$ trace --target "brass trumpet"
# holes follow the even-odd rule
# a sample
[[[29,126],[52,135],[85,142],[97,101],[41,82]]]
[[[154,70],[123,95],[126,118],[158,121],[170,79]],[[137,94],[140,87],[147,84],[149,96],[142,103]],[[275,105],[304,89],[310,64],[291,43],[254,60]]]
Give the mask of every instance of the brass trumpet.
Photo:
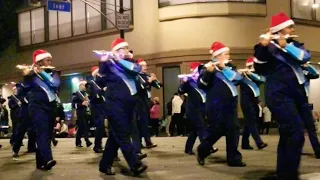
[[[280,39],[281,36],[279,34],[271,35],[265,34],[261,34],[259,38],[268,39],[272,39],[277,40],[275,39]],[[286,39],[291,38],[298,38],[298,35],[290,35],[289,34],[282,36]]]

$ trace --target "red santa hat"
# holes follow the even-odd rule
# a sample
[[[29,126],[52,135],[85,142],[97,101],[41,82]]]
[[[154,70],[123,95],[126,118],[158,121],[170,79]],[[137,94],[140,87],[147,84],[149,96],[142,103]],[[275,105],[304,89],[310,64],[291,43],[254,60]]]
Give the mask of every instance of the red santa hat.
[[[254,57],[251,57],[247,59],[246,63],[246,67],[250,66],[254,64]]]
[[[211,47],[210,52],[214,57],[220,54],[225,52],[230,51],[230,49],[220,42],[214,42]]]
[[[118,38],[114,40],[111,44],[111,50],[114,51],[119,50],[119,49],[130,45],[126,42],[125,41],[125,40],[121,38]]]
[[[91,68],[92,76],[94,76],[98,73],[99,69],[99,67],[97,66],[95,66]]]
[[[146,61],[145,61],[141,58],[139,58],[137,62],[138,64],[142,66],[143,65],[147,66],[145,65],[147,65]]]
[[[33,63],[39,62],[40,61],[46,58],[52,58],[51,54],[45,50],[39,49],[35,51],[34,50],[33,57]]]
[[[275,33],[287,27],[295,24],[293,20],[288,17],[285,13],[281,12],[277,14],[272,16],[271,18],[270,29],[272,33]]]
[[[193,71],[198,71],[199,64],[200,65],[203,63],[199,62],[191,62],[190,65],[190,71],[195,72]]]

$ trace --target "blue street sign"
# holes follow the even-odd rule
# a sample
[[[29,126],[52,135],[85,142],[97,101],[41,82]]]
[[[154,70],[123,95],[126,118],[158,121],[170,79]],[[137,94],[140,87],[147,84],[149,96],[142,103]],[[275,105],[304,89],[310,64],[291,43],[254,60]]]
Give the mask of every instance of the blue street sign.
[[[48,10],[55,11],[70,12],[71,12],[71,3],[69,1],[57,0],[48,0],[47,5]]]

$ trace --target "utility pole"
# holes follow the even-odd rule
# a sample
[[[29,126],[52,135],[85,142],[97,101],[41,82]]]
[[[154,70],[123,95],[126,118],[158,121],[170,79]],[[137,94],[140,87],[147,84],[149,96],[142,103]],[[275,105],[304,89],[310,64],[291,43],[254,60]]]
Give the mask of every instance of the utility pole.
[[[123,0],[120,0],[120,6],[119,13],[122,14],[124,13],[123,2]],[[124,30],[120,30],[120,38],[124,38],[123,39],[125,38],[125,34]]]

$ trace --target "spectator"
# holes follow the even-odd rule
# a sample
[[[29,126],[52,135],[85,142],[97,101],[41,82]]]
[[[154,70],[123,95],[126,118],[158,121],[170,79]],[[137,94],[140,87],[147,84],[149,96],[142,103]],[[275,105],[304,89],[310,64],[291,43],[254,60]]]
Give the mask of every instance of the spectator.
[[[171,136],[173,136],[176,128],[177,130],[177,134],[180,135],[182,134],[181,121],[182,117],[181,116],[181,106],[183,102],[183,101],[179,95],[177,94],[179,93],[175,93],[172,102],[172,120],[170,124],[170,132]]]
[[[150,111],[150,115],[152,128],[153,133],[155,136],[159,136],[159,127],[160,111],[160,107],[159,98],[157,97],[156,96],[153,100],[153,105]]]
[[[68,137],[68,133],[69,135],[68,131],[68,127],[63,119],[62,121],[61,119],[61,127],[59,133],[56,135],[60,138],[64,138]]]

